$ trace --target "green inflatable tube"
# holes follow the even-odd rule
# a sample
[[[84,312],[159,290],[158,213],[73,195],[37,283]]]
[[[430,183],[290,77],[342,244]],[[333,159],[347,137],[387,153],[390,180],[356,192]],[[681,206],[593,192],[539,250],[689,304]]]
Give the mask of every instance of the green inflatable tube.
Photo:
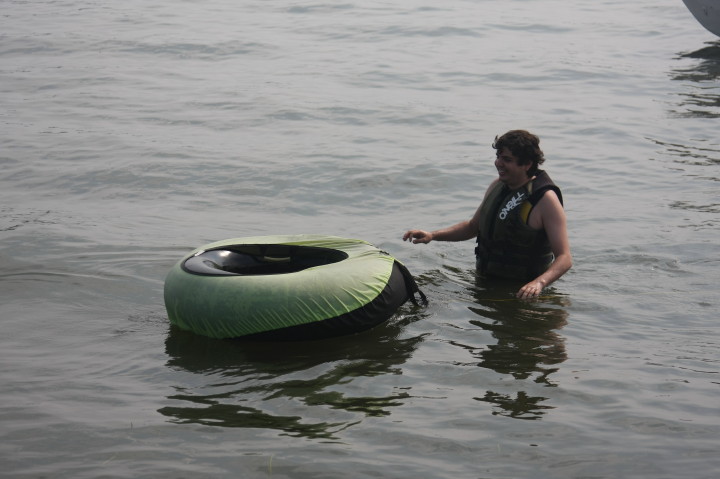
[[[286,235],[228,239],[200,247],[183,258],[171,269],[165,280],[164,299],[170,322],[181,329],[214,338],[240,338],[270,340],[300,340],[319,339],[355,333],[371,328],[387,320],[409,299],[415,301],[415,293],[426,303],[425,297],[405,267],[396,259],[365,241],[331,236],[309,235]]]

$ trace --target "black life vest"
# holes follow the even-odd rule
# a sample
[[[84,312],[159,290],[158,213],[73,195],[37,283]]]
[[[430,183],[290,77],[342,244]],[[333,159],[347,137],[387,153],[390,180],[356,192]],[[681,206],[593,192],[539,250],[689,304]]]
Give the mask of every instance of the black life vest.
[[[480,274],[487,277],[496,277],[528,281],[538,276],[547,269],[554,259],[546,233],[543,229],[535,230],[526,223],[531,210],[548,190],[554,190],[562,204],[563,202],[561,191],[553,182],[545,171],[540,170],[534,179],[518,189],[512,190],[500,181],[495,184],[481,206],[480,219],[476,251],[476,265]]]

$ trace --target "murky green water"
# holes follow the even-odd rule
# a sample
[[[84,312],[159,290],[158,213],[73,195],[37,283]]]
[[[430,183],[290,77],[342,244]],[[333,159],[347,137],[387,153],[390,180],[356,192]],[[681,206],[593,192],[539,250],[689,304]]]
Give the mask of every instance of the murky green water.
[[[0,33],[0,302],[1,340],[0,462],[7,477],[422,477],[445,478],[716,477],[719,443],[717,285],[719,279],[720,41],[697,23],[681,2],[452,1],[437,4],[406,2],[325,3],[217,2],[4,2]],[[202,338],[169,328],[162,297],[164,275],[183,254],[202,244],[231,237],[300,233],[330,234],[368,240],[405,262],[431,301],[427,309],[406,304],[392,321],[364,334],[330,341],[295,344],[243,344]],[[536,302],[513,300],[514,285],[477,282],[472,243],[413,246],[399,240],[407,227],[440,228],[471,216],[494,174],[492,138],[510,128],[529,128],[541,137],[550,175],[564,189],[575,267]]]

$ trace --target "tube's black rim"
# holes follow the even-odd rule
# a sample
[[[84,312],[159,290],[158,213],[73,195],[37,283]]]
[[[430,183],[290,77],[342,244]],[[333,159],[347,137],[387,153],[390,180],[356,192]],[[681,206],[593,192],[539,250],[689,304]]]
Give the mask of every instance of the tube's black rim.
[[[336,263],[346,259],[350,256],[343,251],[330,248],[296,245],[270,244],[246,244],[225,246],[199,252],[183,262],[181,266],[184,271],[191,274],[203,276],[246,276],[275,275],[292,273],[315,267]]]

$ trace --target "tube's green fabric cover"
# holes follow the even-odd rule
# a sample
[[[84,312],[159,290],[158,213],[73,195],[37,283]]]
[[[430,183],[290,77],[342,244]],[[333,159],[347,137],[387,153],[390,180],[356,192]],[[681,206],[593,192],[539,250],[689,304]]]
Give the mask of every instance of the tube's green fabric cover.
[[[311,235],[287,235],[229,239],[209,244],[195,250],[178,262],[167,275],[164,291],[165,302],[170,322],[182,329],[213,338],[231,338],[323,321],[349,313],[370,303],[383,291],[392,273],[395,259],[365,241],[331,236]],[[204,251],[237,245],[277,244],[329,248],[345,252],[349,256],[341,261],[286,274],[205,276],[189,273],[181,267],[186,260]]]

